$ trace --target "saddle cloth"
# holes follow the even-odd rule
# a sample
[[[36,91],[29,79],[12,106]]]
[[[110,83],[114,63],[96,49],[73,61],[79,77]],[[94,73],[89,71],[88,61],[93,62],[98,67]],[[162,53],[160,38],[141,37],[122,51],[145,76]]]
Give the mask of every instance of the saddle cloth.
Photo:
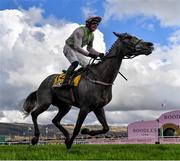
[[[53,87],[61,87],[62,84],[64,80],[66,73],[63,73],[59,74],[59,75],[55,77],[53,84],[52,88]],[[78,86],[81,79],[81,75],[78,75],[74,77],[70,84],[72,86]]]

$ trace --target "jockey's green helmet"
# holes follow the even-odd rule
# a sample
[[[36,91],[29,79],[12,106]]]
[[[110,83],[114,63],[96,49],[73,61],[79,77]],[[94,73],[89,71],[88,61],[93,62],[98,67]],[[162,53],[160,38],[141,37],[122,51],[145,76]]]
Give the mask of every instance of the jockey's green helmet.
[[[90,24],[95,24],[99,25],[100,21],[101,23],[102,18],[98,16],[90,16],[92,17],[88,17],[86,20],[86,25],[88,28]]]

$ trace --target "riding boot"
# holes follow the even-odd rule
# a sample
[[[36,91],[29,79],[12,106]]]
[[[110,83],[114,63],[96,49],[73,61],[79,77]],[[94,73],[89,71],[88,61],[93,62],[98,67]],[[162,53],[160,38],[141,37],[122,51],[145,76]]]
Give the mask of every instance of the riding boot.
[[[69,85],[69,80],[77,66],[78,66],[79,62],[73,62],[67,70],[66,72],[66,76],[65,76],[62,86],[61,84],[61,88],[63,86]]]

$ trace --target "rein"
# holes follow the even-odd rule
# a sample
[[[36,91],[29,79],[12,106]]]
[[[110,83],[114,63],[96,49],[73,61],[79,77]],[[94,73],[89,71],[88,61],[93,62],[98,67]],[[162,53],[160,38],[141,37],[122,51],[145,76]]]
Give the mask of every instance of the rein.
[[[86,78],[91,82],[93,83],[102,85],[107,86],[112,86],[114,84],[112,83],[108,83],[96,80],[94,80],[90,78],[87,76]]]
[[[109,83],[101,81],[95,80],[92,79],[87,76],[86,78],[91,82],[93,83],[102,85],[107,86],[112,86],[113,84],[114,83]],[[111,56],[108,55],[106,56],[101,59],[96,59],[98,58],[95,59],[90,59],[89,64],[89,65],[94,63],[95,60],[101,60],[102,61],[106,59],[110,59],[118,56],[114,55]],[[127,81],[128,80],[119,70],[118,74],[119,74]],[[92,60],[92,62],[90,61]]]
[[[102,60],[102,61],[106,59],[110,59],[115,57],[118,57],[116,55],[109,56],[109,55],[106,56],[101,59],[93,59],[93,62],[92,63],[96,60]],[[127,81],[129,80],[119,70],[118,74],[120,74]],[[133,57],[127,57],[127,58],[123,58],[123,59],[132,59]],[[135,56],[134,56],[135,57]]]

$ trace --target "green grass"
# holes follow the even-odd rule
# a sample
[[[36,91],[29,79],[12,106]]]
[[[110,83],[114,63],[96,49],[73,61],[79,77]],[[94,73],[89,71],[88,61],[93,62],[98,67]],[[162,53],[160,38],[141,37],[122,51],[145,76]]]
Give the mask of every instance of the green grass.
[[[27,145],[14,145],[10,146],[6,145],[2,145],[1,147],[0,145],[0,159],[3,160],[59,160],[142,160],[146,159],[153,160],[179,160],[180,158],[180,145],[73,145],[72,149],[70,150],[66,150],[64,145],[45,145],[31,146],[29,149]]]

